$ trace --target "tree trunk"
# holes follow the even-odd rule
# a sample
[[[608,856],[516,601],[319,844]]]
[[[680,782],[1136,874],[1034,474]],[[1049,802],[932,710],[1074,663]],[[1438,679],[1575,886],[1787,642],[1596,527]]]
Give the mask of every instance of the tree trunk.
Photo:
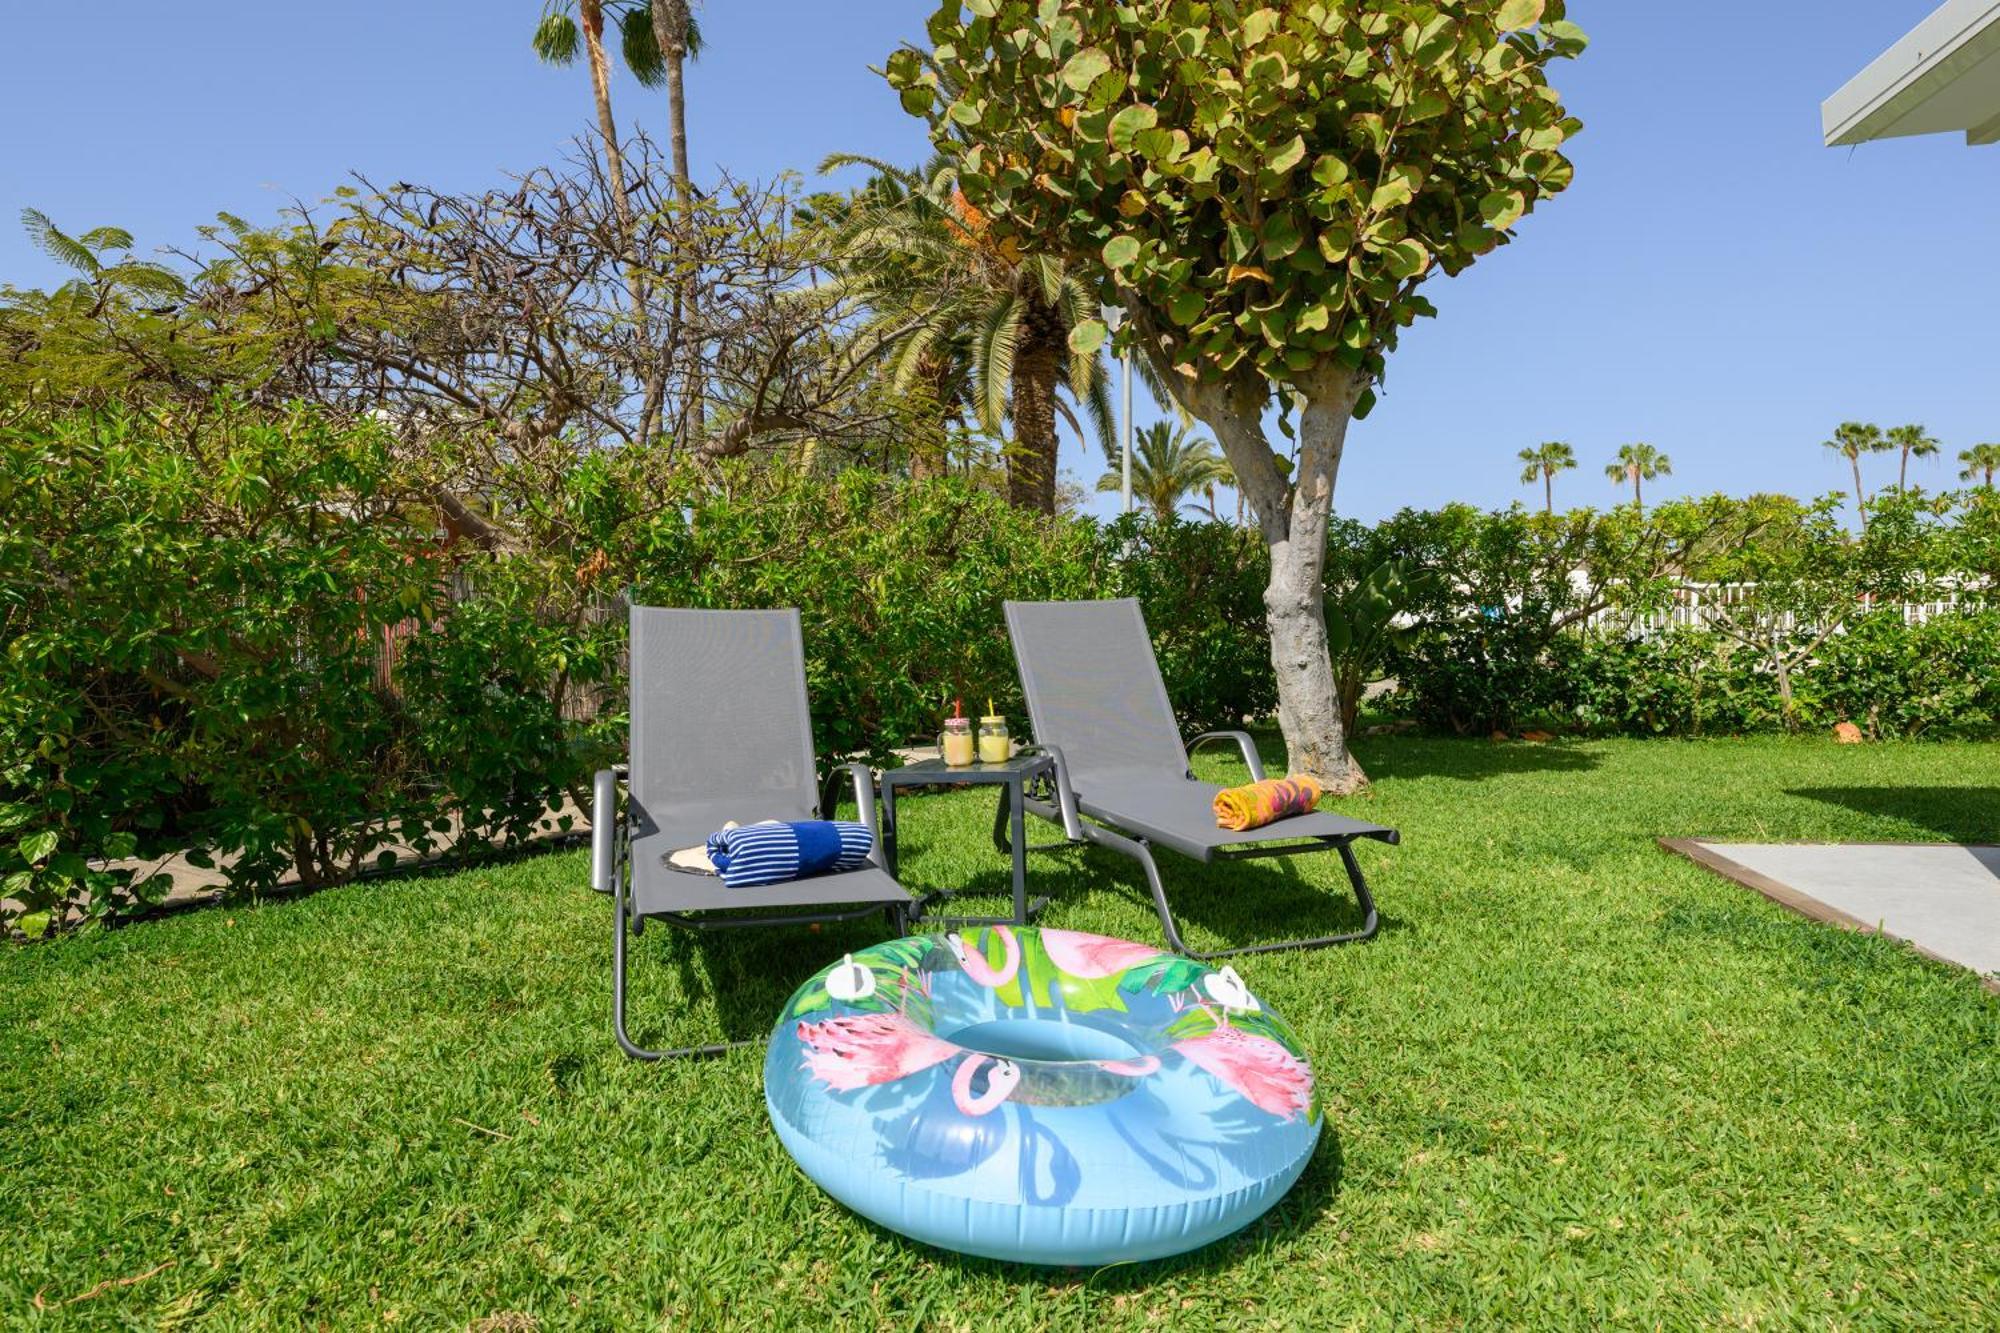
[[[651,0],[650,17],[656,43],[662,56],[669,104],[671,166],[678,196],[684,205],[690,196],[690,181],[685,124],[684,68],[687,51],[687,36],[690,17],[686,0]]]
[[[1040,311],[1030,315],[1029,325],[1015,359],[1012,384],[1012,412],[1015,435],[1014,447],[1007,456],[1008,498],[1011,504],[1046,514],[1054,514],[1057,447],[1055,396],[1062,372],[1062,349],[1040,326]]]
[[[1367,379],[1340,368],[1322,369],[1300,379],[1307,404],[1299,422],[1299,459],[1291,482],[1279,471],[1261,422],[1270,389],[1261,378],[1246,376],[1226,386],[1192,384],[1162,355],[1155,354],[1155,367],[1178,401],[1214,431],[1268,547],[1272,572],[1265,593],[1266,615],[1290,774],[1314,777],[1332,794],[1350,794],[1366,784],[1366,775],[1348,750],[1324,620],[1324,565],[1331,506],[1348,423]],[[1148,337],[1152,355],[1160,339]]]
[[[1861,528],[1865,532],[1867,524],[1861,476],[1858,459],[1858,453],[1850,455],[1857,503],[1857,514]]]
[[[909,462],[910,477],[919,480],[945,477],[949,471],[948,399],[951,395],[952,368],[949,362],[939,357],[927,355],[920,360],[916,373],[916,383],[922,386],[921,392],[928,400],[917,403],[921,418],[913,434]]]
[[[633,219],[620,145],[610,104],[608,62],[603,44],[604,16],[601,0],[581,0],[580,9],[599,130],[604,142],[614,207],[620,230],[620,255],[635,321],[642,343],[646,338],[645,289],[641,274],[631,250]]]
[[[1553,510],[1552,481],[1553,474],[1552,470],[1544,469],[1545,489],[1545,513],[1552,518]]]
[[[1289,772],[1312,776],[1334,794],[1349,794],[1366,784],[1366,776],[1348,750],[1324,620],[1324,567],[1329,519],[1347,428],[1366,381],[1348,371],[1325,371],[1300,384],[1307,397],[1299,428],[1300,451],[1284,540],[1270,543],[1272,577],[1264,595],[1279,697],[1280,724],[1287,742]]]
[[[650,15],[656,43],[662,55],[669,105],[671,171],[685,226],[692,196],[685,123],[685,65],[690,17],[686,0],[651,0]],[[690,356],[686,412],[687,430],[696,437],[705,431],[705,404],[700,355]],[[685,280],[676,283],[671,314],[673,335],[677,343],[682,339],[689,294]],[[673,350],[677,359],[683,350],[677,345]]]
[[[1772,656],[1775,677],[1781,701],[1781,717],[1787,730],[1794,730],[1794,698],[1789,665],[1782,650],[1774,647]]]
[[[1907,467],[1910,451],[1904,446],[1901,450],[1899,466],[1898,491],[1899,495],[1906,492]]]

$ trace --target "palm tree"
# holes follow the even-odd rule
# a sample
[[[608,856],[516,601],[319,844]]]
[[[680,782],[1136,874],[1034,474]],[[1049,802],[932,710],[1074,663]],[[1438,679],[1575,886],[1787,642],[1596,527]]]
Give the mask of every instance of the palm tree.
[[[1923,458],[1934,456],[1939,452],[1939,442],[1918,423],[1890,428],[1886,433],[1887,446],[1898,449],[1900,453],[1898,488],[1899,494],[1906,489],[1908,463],[1912,457]]]
[[[1545,486],[1545,512],[1553,514],[1552,479],[1557,472],[1576,468],[1577,463],[1573,448],[1566,442],[1551,441],[1532,448],[1523,448],[1516,457],[1524,464],[1520,479],[1523,484],[1531,484],[1539,478]]]
[[[1880,428],[1874,424],[1848,421],[1837,426],[1831,438],[1823,442],[1824,446],[1849,460],[1852,469],[1857,505],[1861,526],[1866,527],[1866,502],[1858,460],[1862,454],[1882,451],[1889,445]]]
[[[1132,472],[1134,496],[1147,504],[1162,521],[1173,516],[1181,507],[1186,495],[1207,493],[1210,517],[1216,517],[1212,488],[1232,475],[1212,440],[1192,435],[1192,423],[1159,421],[1135,432]],[[1099,478],[1095,488],[1101,492],[1120,492],[1123,482],[1121,466],[1108,468]]]
[[[677,194],[684,207],[688,203],[691,192],[685,125],[684,67],[687,60],[699,58],[702,46],[701,30],[692,13],[689,0],[652,0],[644,7],[650,22],[645,25],[651,34],[651,57],[658,62],[659,79],[667,88],[670,122],[670,154]],[[642,84],[654,87],[654,80],[648,77],[653,65],[640,68],[647,53],[642,43],[637,51],[628,37],[626,48],[627,59]],[[636,7],[628,11],[628,15],[639,13]]]
[[[1980,443],[1961,451],[1957,457],[1965,466],[1959,475],[1962,480],[1971,481],[1983,477],[1982,484],[1989,489],[1993,487],[1996,473],[2000,473],[2000,443]]]
[[[603,57],[602,36],[608,21],[616,19],[623,61],[641,86],[668,90],[672,165],[677,190],[685,203],[690,189],[685,130],[684,64],[700,56],[703,46],[702,31],[686,0],[548,0],[533,39],[534,50],[547,62],[565,66],[573,62],[579,44],[589,49],[600,130],[611,124],[608,85],[608,63]]]
[[[948,416],[963,401],[983,428],[996,434],[1011,420],[1015,439],[1006,456],[1009,502],[1045,513],[1054,513],[1059,416],[1083,435],[1076,416],[1058,395],[1065,387],[1087,413],[1101,442],[1114,437],[1107,376],[1101,357],[1071,351],[1070,330],[1098,315],[1096,298],[1084,275],[1053,256],[1024,254],[1012,240],[992,237],[985,218],[960,194],[950,159],[936,158],[919,173],[865,158],[837,155],[822,164],[822,171],[860,162],[878,174],[853,200],[827,214],[834,274],[816,290],[821,299],[843,296],[858,300],[872,312],[855,336],[876,343],[896,389],[925,385]]]
[[[569,0],[550,0],[531,40],[536,53],[547,63],[564,66],[573,63],[580,44],[586,51],[599,132],[603,141],[614,207],[620,230],[620,249],[635,320],[639,323],[641,339],[645,339],[645,282],[632,250],[633,214],[626,183],[624,160],[611,105],[608,64],[603,39],[606,22],[605,0],[575,0],[575,14],[570,11]],[[628,38],[637,25],[621,20],[621,36]],[[628,9],[620,18],[628,21],[632,12]]]
[[[1643,512],[1642,482],[1671,474],[1670,458],[1649,444],[1638,442],[1620,446],[1612,462],[1605,467],[1606,477],[1616,484],[1630,483],[1634,490],[1635,505]]]

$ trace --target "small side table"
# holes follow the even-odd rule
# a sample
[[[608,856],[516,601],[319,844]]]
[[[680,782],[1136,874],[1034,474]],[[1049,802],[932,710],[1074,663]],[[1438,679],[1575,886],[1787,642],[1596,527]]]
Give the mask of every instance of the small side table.
[[[1028,901],[1026,887],[1025,795],[1028,782],[1053,772],[1054,760],[1045,753],[1022,751],[1003,762],[951,767],[937,757],[881,772],[877,780],[883,808],[883,842],[888,872],[895,876],[898,863],[897,792],[899,788],[938,785],[1004,785],[1004,804],[995,817],[995,842],[998,847],[1004,821],[1012,834],[1003,850],[1011,852],[1013,911],[1012,917],[955,917],[930,919],[929,925],[1025,925],[1048,905],[1046,896]],[[920,921],[931,906],[961,896],[962,890],[935,890],[918,898],[914,915]]]

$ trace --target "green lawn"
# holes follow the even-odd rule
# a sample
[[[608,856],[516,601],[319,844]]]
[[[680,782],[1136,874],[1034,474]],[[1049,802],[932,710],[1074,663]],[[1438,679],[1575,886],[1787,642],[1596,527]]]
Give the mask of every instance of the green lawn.
[[[398,1326],[1200,1327],[1982,1324],[2000,1319],[2000,997],[1895,945],[1810,924],[1655,847],[1654,837],[1991,839],[2000,807],[2000,746],[1743,741],[1506,745],[1394,738],[1363,750],[1378,785],[1345,809],[1404,829],[1402,848],[1361,847],[1385,916],[1378,939],[1339,950],[1250,960],[1245,974],[1306,1040],[1330,1111],[1319,1154],[1292,1196],[1244,1235],[1175,1261],[1092,1272],[1022,1270],[923,1248],[855,1219],[799,1175],[766,1124],[759,1053],[653,1067],[619,1057],[608,1035],[609,906],[584,888],[585,853],[548,853],[477,871],[376,882],[255,907],[207,910],[0,956],[0,1323],[61,1325]],[[738,933],[708,941],[655,929],[639,941],[635,1025],[653,1043],[761,1032],[796,982],[864,931]],[[1267,863],[1204,870],[1165,860],[1197,942],[1336,928],[1353,917],[1332,858],[1294,870]],[[907,803],[905,877],[915,886],[1002,885],[983,793]],[[1034,886],[1055,896],[1047,923],[1157,939],[1132,864],[1093,850],[1043,857]]]

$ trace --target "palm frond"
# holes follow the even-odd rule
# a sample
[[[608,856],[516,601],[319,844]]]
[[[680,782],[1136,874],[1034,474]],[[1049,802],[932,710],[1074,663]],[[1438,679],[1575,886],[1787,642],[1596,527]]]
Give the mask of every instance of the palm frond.
[[[102,275],[105,279],[147,296],[166,298],[178,298],[186,295],[186,284],[179,276],[163,265],[147,261],[132,261],[108,268]]]
[[[863,166],[875,172],[878,176],[895,181],[911,189],[917,188],[919,184],[914,174],[886,160],[863,154],[836,152],[826,156],[818,166],[818,172],[823,175],[852,166]]]
[[[981,424],[990,431],[998,432],[1005,417],[1025,311],[1023,302],[1018,295],[995,301],[982,325],[975,344],[972,369],[978,384],[977,403]]]
[[[1036,255],[1029,258],[1026,265],[1030,276],[1046,304],[1052,308],[1060,308],[1063,301],[1063,290],[1066,279],[1064,267],[1056,257],[1045,255]]]
[[[650,6],[642,3],[625,9],[619,16],[621,54],[627,67],[642,86],[650,88],[660,87],[666,83],[666,64],[653,27]]]
[[[890,383],[897,392],[908,392],[925,369],[925,361],[938,346],[946,332],[940,323],[933,321],[919,323],[900,340],[890,363]]]
[[[574,61],[581,43],[580,31],[573,17],[567,13],[552,9],[544,15],[534,32],[531,43],[538,56],[547,63],[564,66]]]
[[[93,251],[100,252],[108,250],[131,250],[135,240],[129,231],[115,226],[92,228],[76,239]]]
[[[46,214],[32,208],[23,208],[21,215],[22,223],[32,242],[51,258],[88,277],[95,279],[102,269],[99,261],[87,246],[61,231]]]
[[[1116,416],[1112,404],[1109,374],[1098,373],[1088,378],[1080,393],[1072,380],[1072,391],[1078,398],[1091,422],[1101,449],[1108,459],[1116,459],[1118,449]],[[1093,364],[1102,366],[1094,354],[1091,359]]]

